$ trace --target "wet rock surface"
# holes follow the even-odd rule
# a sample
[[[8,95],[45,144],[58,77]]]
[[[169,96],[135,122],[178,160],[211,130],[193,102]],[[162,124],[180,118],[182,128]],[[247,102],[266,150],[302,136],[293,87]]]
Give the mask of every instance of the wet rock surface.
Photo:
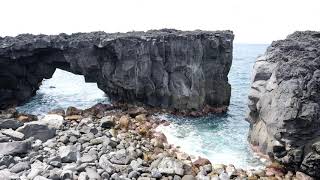
[[[109,34],[102,32],[50,35],[37,35],[25,34],[14,37],[8,37],[0,38],[0,108],[23,103],[35,94],[40,85],[43,78],[50,78],[57,67],[76,74],[84,75],[87,82],[97,82],[99,88],[105,92],[113,101],[121,101],[131,103],[142,103],[150,106],[176,109],[197,110],[215,108],[226,108],[229,104],[231,90],[227,77],[232,61],[232,49],[233,35],[231,31],[181,31],[169,29],[142,32],[117,33]]]
[[[251,124],[249,136],[249,141],[253,144],[255,148],[264,153],[269,155],[292,169],[300,171],[315,177],[320,178],[320,156],[319,152],[320,134],[320,44],[320,32],[304,31],[306,32],[296,32],[289,36],[284,40],[277,41],[273,42],[264,55],[258,58],[255,64],[252,80],[251,91],[249,95],[249,111],[248,119]]]
[[[41,139],[36,133],[42,134],[42,131],[37,131],[30,137],[25,140],[15,140],[10,136],[2,135],[8,137],[6,142],[0,142],[0,175],[9,179],[30,179],[34,180],[51,179],[63,180],[68,179],[75,179],[86,180],[90,179],[103,180],[114,179],[114,180],[137,179],[143,180],[170,179],[178,180],[209,179],[219,179],[223,180],[232,179],[280,179],[286,176],[295,177],[294,173],[285,171],[283,167],[277,164],[271,164],[267,170],[255,170],[245,171],[237,168],[232,165],[213,164],[208,159],[202,158],[192,158],[187,154],[172,145],[167,143],[165,135],[160,132],[156,132],[155,128],[159,125],[167,122],[159,119],[154,114],[152,110],[130,105],[121,105],[115,106],[109,110],[101,108],[102,104],[100,104],[85,110],[78,109],[81,118],[69,120],[62,116],[51,114],[50,118],[57,119],[60,125],[61,116],[63,119],[63,126],[58,125],[54,136],[48,139]],[[298,172],[299,177],[312,178],[302,172]],[[42,118],[32,123],[36,124],[40,123],[44,126]],[[106,126],[101,127],[101,124],[108,122]],[[18,118],[18,115],[13,115],[13,119]],[[61,110],[56,113],[65,114]]]

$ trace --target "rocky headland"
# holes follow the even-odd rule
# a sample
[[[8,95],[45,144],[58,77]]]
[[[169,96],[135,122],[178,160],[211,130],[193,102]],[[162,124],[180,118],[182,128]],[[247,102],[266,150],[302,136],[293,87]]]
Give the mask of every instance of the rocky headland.
[[[296,171],[302,171],[314,177],[320,178],[320,32],[307,31],[303,32],[296,32],[288,36],[285,40],[281,40],[273,42],[264,55],[258,58],[255,64],[251,89],[249,97],[249,107],[250,111],[248,117],[250,124],[249,140],[255,147],[259,151],[270,156],[283,164],[289,169]]]
[[[0,38],[0,109],[23,103],[35,94],[44,78],[51,78],[56,68],[62,69],[77,74],[84,75],[86,82],[96,82],[99,88],[104,91],[113,102],[139,103],[155,107],[183,110],[213,111],[217,108],[225,111],[229,104],[231,89],[227,76],[232,62],[233,36],[232,31],[182,31],[170,29],[142,32],[115,33],[111,34],[103,32],[81,33],[69,35],[65,34],[53,35],[38,35],[24,34],[13,37]]]
[[[38,119],[36,116],[18,113],[15,109],[9,109],[0,113],[0,179],[43,180],[51,179],[60,180],[71,180],[75,179],[84,180],[100,180],[104,179],[119,180],[131,179],[146,180],[154,180],[158,179],[167,180],[198,180],[261,179],[300,179],[308,176],[300,172],[294,174],[275,162],[268,165],[266,170],[245,170],[237,168],[232,165],[215,164],[204,158],[190,156],[177,147],[168,143],[165,135],[155,130],[158,125],[169,125],[166,121],[158,119],[155,112],[159,113],[159,110],[120,104],[116,105],[98,104],[90,108],[83,110],[71,107],[66,110],[62,109],[57,109]]]

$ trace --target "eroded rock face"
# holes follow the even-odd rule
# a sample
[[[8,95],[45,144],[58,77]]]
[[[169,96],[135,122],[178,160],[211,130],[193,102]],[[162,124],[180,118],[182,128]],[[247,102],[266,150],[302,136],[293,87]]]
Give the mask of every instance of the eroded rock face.
[[[302,171],[312,176],[320,177],[320,150],[320,67],[320,32],[308,32],[296,32],[286,38],[288,39],[273,42],[264,55],[258,58],[255,64],[251,89],[249,97],[249,111],[248,119],[251,124],[249,136],[249,141],[261,151],[264,153],[274,154],[275,158],[294,169]]]
[[[227,76],[232,62],[232,47],[233,35],[231,31],[218,31],[214,32],[204,31],[194,31],[188,32],[164,29],[144,32],[117,33],[109,34],[102,32],[50,35],[33,35],[27,34],[11,37],[0,38],[0,108],[5,108],[11,105],[19,104],[24,102],[34,95],[44,78],[51,78],[56,68],[66,70],[76,74],[84,75],[87,82],[97,82],[99,88],[103,90],[112,100],[121,101],[132,103],[138,102],[157,107],[183,109],[199,109],[207,105],[214,107],[228,106],[230,97],[230,87]]]

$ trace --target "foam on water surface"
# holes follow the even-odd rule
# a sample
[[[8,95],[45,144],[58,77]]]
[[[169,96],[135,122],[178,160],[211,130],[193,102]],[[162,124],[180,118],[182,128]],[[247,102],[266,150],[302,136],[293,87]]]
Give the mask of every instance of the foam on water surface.
[[[237,168],[250,169],[259,169],[264,167],[264,163],[260,159],[260,158],[253,153],[246,139],[247,132],[244,131],[248,128],[241,125],[230,123],[228,120],[220,117],[209,116],[204,118],[187,118],[185,119],[168,115],[158,117],[162,119],[168,120],[172,123],[168,126],[161,125],[156,130],[162,132],[166,135],[169,143],[180,147],[181,150],[197,158],[198,156],[208,158],[213,164],[234,164]]]

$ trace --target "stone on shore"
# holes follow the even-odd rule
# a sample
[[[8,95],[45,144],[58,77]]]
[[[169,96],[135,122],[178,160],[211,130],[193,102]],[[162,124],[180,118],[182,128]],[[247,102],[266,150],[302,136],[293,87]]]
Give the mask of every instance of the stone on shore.
[[[61,161],[61,157],[59,156],[52,156],[54,157],[50,157],[47,162],[48,164],[54,167],[56,167],[60,168],[62,166]]]
[[[109,156],[111,156],[110,161],[111,162],[115,164],[124,165],[128,165],[132,159],[132,158],[128,152],[127,153],[125,149],[120,149],[122,150],[117,151],[114,153]]]
[[[31,151],[31,143],[27,141],[15,141],[13,142],[6,142],[0,143],[0,154],[7,155],[13,155],[26,154],[30,149]]]
[[[140,173],[136,171],[132,171],[128,174],[128,178],[133,179],[134,178],[138,178],[140,174]]]
[[[109,129],[115,126],[115,122],[114,121],[115,117],[113,116],[107,116],[103,117],[100,121],[100,127],[107,129]]]
[[[40,176],[39,176],[40,175],[36,176],[33,180],[51,180],[47,178],[46,177]]]
[[[102,155],[99,160],[99,166],[104,169],[107,173],[112,174],[115,172],[115,168],[113,164],[109,161],[109,157],[105,154],[106,155]]]
[[[130,121],[130,117],[128,115],[124,115],[120,117],[119,124],[122,129],[128,129]]]
[[[97,156],[95,155],[89,154],[85,154],[80,158],[82,159],[80,159],[82,163],[90,163],[94,162],[97,158]]]
[[[54,137],[56,133],[56,129],[52,128],[50,128],[46,125],[43,124],[43,123],[35,121],[36,122],[25,123],[24,126],[21,127],[17,129],[17,131],[23,133],[26,139],[30,137],[32,137],[36,139],[39,139],[44,142]]]
[[[0,131],[1,133],[13,139],[14,140],[20,141],[24,139],[24,134],[13,130],[11,129],[4,129]]]
[[[193,162],[194,165],[199,168],[201,166],[208,165],[206,164],[211,164],[211,163],[208,159],[199,157],[196,161]]]
[[[184,175],[182,178],[182,180],[196,180],[196,178],[192,175]]]
[[[89,180],[88,174],[85,172],[81,172],[78,177],[78,180]]]
[[[12,179],[13,174],[14,173],[12,173],[7,169],[2,169],[4,170],[0,170],[0,174],[1,180],[12,180],[13,178]]]
[[[72,121],[77,121],[83,117],[80,115],[69,115],[71,116],[67,116],[66,115],[65,120]]]
[[[7,167],[8,167],[12,164],[15,164],[16,162],[16,161],[13,156],[9,155],[0,154],[0,168],[1,166],[3,170],[4,166]]]
[[[54,109],[48,112],[48,114],[54,114],[62,116],[65,116],[65,110],[61,108],[57,109]]]
[[[59,156],[61,157],[61,161],[67,163],[76,162],[79,158],[80,160],[80,156],[79,147],[78,147],[74,145],[70,145],[66,146],[63,146],[59,147]]]
[[[0,129],[12,129],[14,130],[22,126],[23,126],[23,122],[17,120],[12,118],[8,119],[1,119],[0,117]]]
[[[68,107],[65,114],[66,116],[81,115],[82,114],[82,110],[79,109],[75,107],[69,106],[71,107]]]
[[[172,175],[176,174],[181,176],[184,175],[183,163],[182,162],[177,160],[173,158],[167,157],[163,157],[165,158],[162,158],[157,167],[157,168],[161,174]]]
[[[40,121],[45,123],[50,128],[60,129],[63,125],[64,120],[63,116],[55,114],[49,114],[45,115],[41,120],[40,118]]]
[[[30,165],[29,162],[20,162],[14,165],[14,166],[10,168],[10,172],[14,173],[18,173],[22,171],[30,169]]]
[[[137,107],[130,109],[128,112],[128,113],[132,118],[134,118],[140,114],[146,114],[149,112],[143,107]]]
[[[61,179],[66,180],[73,179],[74,177],[72,170],[64,170],[63,172],[62,170],[61,176],[60,174]]]
[[[143,162],[143,160],[139,158],[135,160],[132,160],[130,163],[131,168],[134,170],[138,171],[140,167],[141,169]]]
[[[44,172],[48,167],[48,165],[47,164],[42,162],[38,160],[35,161],[35,162],[31,164],[31,170],[27,176],[28,179],[33,179],[37,176]]]
[[[147,118],[146,119],[146,114],[140,114],[136,116],[135,115],[135,119],[139,122],[145,122]]]
[[[3,135],[0,131],[0,142],[6,142],[10,141],[10,137],[9,137],[5,135]]]
[[[86,168],[85,170],[87,174],[89,179],[92,180],[90,179],[95,180],[101,180],[102,178],[101,177],[95,169],[91,168]]]
[[[18,121],[24,122],[28,122],[37,121],[38,120],[37,116],[29,114],[19,114],[17,118]]]
[[[190,156],[186,153],[182,152],[177,152],[175,153],[178,160],[191,160]]]

